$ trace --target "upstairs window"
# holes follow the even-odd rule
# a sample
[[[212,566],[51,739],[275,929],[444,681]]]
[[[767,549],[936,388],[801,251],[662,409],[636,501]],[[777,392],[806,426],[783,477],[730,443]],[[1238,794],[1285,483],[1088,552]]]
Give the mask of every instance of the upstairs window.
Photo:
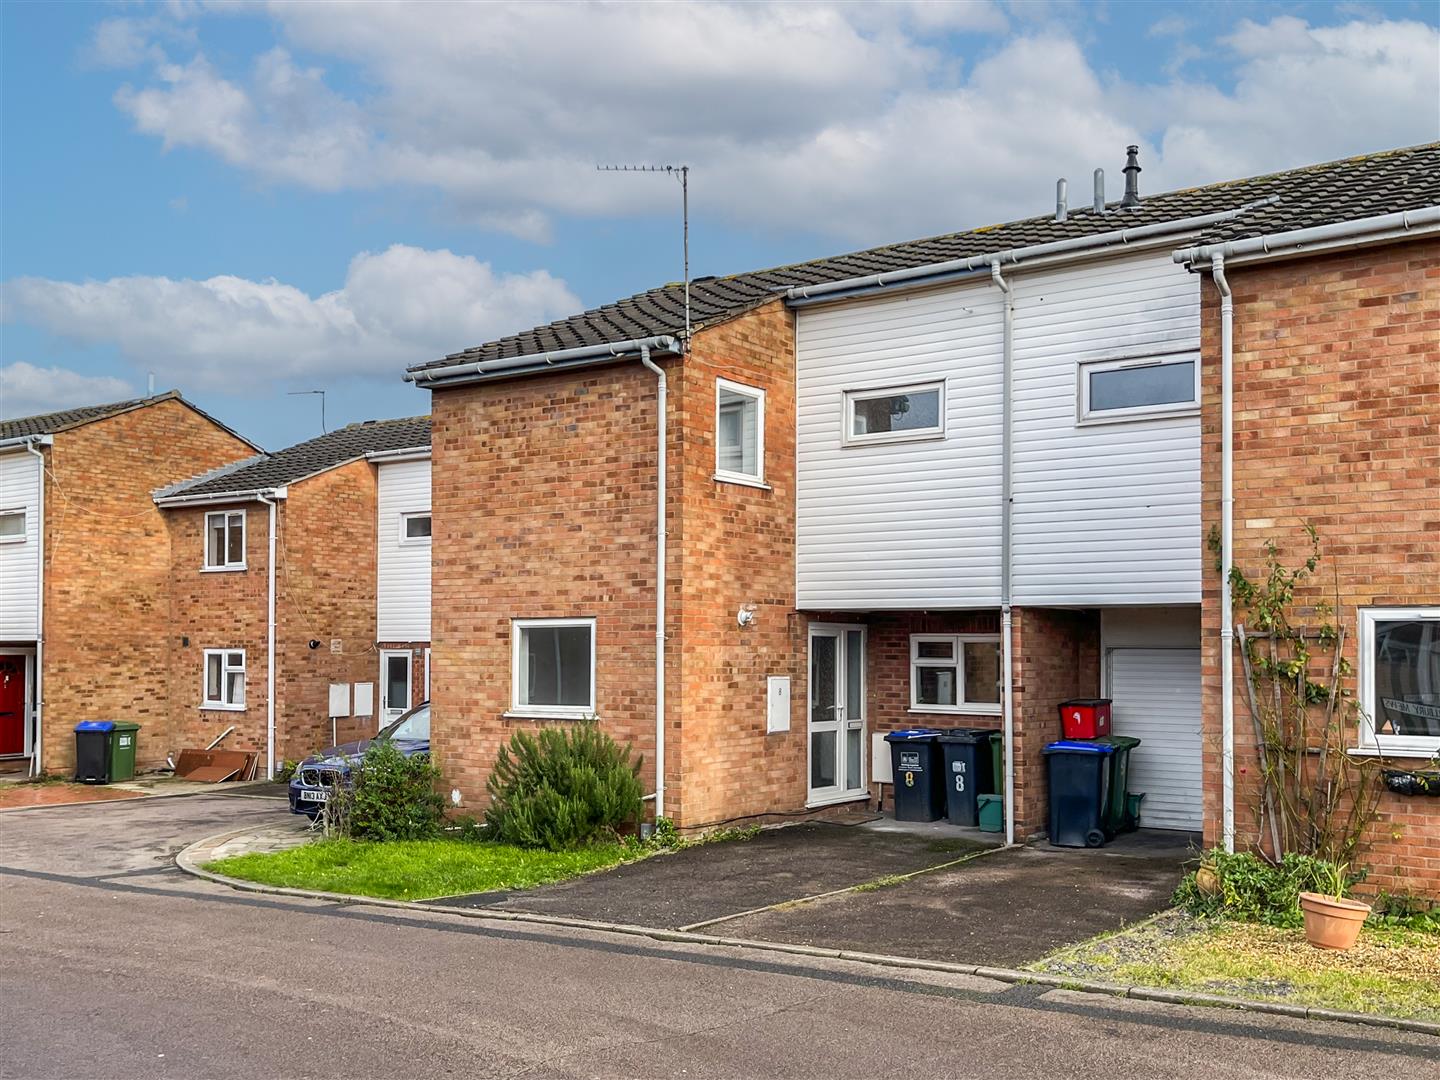
[[[1359,613],[1360,642],[1359,691],[1361,710],[1361,748],[1399,755],[1428,757],[1440,751],[1440,607],[1362,609]]]
[[[595,623],[593,619],[536,619],[513,621],[512,713],[525,716],[567,718],[587,718],[595,713]]]
[[[1001,654],[999,637],[995,635],[953,634],[928,634],[911,636],[911,711],[930,713],[966,713],[997,714],[1000,710]]]
[[[233,570],[244,569],[246,565],[245,538],[245,510],[216,512],[205,514],[205,555],[204,570]]]
[[[400,544],[428,544],[431,540],[431,515],[430,511],[402,513],[400,524]]]
[[[207,709],[240,710],[245,708],[245,652],[241,650],[204,650],[204,674],[203,707]]]
[[[944,384],[938,382],[907,386],[850,391],[845,394],[845,442],[849,444],[898,441],[944,436]]]
[[[1081,422],[1098,422],[1192,413],[1199,408],[1199,356],[1191,353],[1159,357],[1122,359],[1085,363],[1080,366],[1080,396],[1079,409]]]
[[[23,543],[27,537],[26,528],[27,524],[26,511],[22,509],[0,510],[0,543]]]
[[[764,428],[765,391],[718,379],[717,383],[716,416],[716,480],[763,486]]]

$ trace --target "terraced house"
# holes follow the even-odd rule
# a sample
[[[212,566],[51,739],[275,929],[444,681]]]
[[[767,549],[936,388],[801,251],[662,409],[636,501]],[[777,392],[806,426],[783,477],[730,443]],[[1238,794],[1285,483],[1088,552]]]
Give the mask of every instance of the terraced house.
[[[1057,737],[1060,700],[1102,694],[1113,699],[1115,731],[1140,737],[1130,787],[1145,792],[1144,823],[1244,843],[1252,816],[1233,710],[1234,673],[1223,660],[1219,582],[1204,537],[1214,528],[1229,558],[1271,527],[1296,529],[1323,503],[1321,527],[1343,521],[1355,650],[1358,694],[1371,703],[1398,685],[1421,713],[1440,704],[1435,618],[1440,602],[1436,368],[1440,146],[1430,145],[1147,197],[1132,147],[1122,198],[1069,207],[1031,219],[769,270],[667,286],[412,368],[406,377],[432,392],[434,483],[434,748],[450,782],[476,803],[495,752],[514,729],[590,716],[643,753],[656,811],[688,827],[769,815],[800,815],[876,797],[885,731],[906,726],[991,726],[1005,733],[1007,836],[1022,839],[1045,828],[1044,744]],[[1381,805],[1393,884],[1440,888],[1440,813],[1393,793]],[[1413,766],[1440,749],[1440,734],[1378,713],[1353,735],[1355,754],[1384,751]],[[1274,455],[1284,455],[1301,483],[1274,475]],[[1407,883],[1397,862],[1421,867]]]
[[[163,724],[169,624],[170,536],[165,517],[150,498],[154,488],[256,453],[258,448],[172,391],[158,395],[0,422],[0,758],[26,763],[32,771],[64,772],[73,766],[73,725],[84,720],[134,719],[151,728]],[[165,744],[141,740],[142,765],[164,764]]]
[[[153,495],[172,536],[167,576],[172,607],[166,632],[167,746],[205,747],[226,731],[224,749],[261,751],[270,769],[337,741],[364,738],[424,698],[429,678],[430,482],[430,425],[427,417],[353,424],[275,453],[256,455],[166,487]]]

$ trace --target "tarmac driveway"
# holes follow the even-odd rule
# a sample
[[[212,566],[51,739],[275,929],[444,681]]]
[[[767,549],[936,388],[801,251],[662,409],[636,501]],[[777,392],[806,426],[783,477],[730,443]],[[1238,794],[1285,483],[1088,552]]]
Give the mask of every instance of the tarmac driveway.
[[[0,812],[0,867],[97,878],[182,872],[172,865],[175,854],[194,841],[210,835],[255,824],[279,823],[290,817],[283,788],[249,787],[233,792],[67,805]]]

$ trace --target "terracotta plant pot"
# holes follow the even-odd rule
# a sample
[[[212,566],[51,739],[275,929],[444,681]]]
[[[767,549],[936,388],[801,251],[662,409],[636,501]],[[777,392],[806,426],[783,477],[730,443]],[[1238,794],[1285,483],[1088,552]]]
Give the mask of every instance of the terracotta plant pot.
[[[1304,916],[1305,933],[1308,943],[1317,948],[1343,950],[1353,947],[1365,920],[1371,912],[1371,905],[1360,901],[1337,898],[1321,894],[1301,892],[1298,899]]]

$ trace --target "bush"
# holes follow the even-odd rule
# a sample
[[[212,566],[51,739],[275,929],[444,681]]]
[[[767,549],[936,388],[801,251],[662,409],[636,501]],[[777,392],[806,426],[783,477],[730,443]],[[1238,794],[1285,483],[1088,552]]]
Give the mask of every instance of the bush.
[[[487,784],[491,802],[485,818],[495,839],[521,846],[559,851],[614,834],[621,825],[638,820],[643,810],[643,789],[638,776],[641,760],[589,722],[561,728],[545,728],[533,734],[517,730],[507,747],[502,746]]]
[[[1198,870],[1187,874],[1178,887],[1171,901],[1195,915],[1220,917],[1284,928],[1295,928],[1304,924],[1297,897],[1301,891],[1322,892],[1332,891],[1337,872],[1343,875],[1344,869],[1316,857],[1294,853],[1286,854],[1279,864],[1273,864],[1250,852],[1227,853],[1217,847],[1206,854]]]
[[[439,834],[443,820],[444,800],[434,789],[439,773],[425,753],[407,757],[387,739],[371,743],[360,763],[355,779],[353,797],[350,801],[350,835],[360,839],[381,840],[419,840],[433,838]]]

